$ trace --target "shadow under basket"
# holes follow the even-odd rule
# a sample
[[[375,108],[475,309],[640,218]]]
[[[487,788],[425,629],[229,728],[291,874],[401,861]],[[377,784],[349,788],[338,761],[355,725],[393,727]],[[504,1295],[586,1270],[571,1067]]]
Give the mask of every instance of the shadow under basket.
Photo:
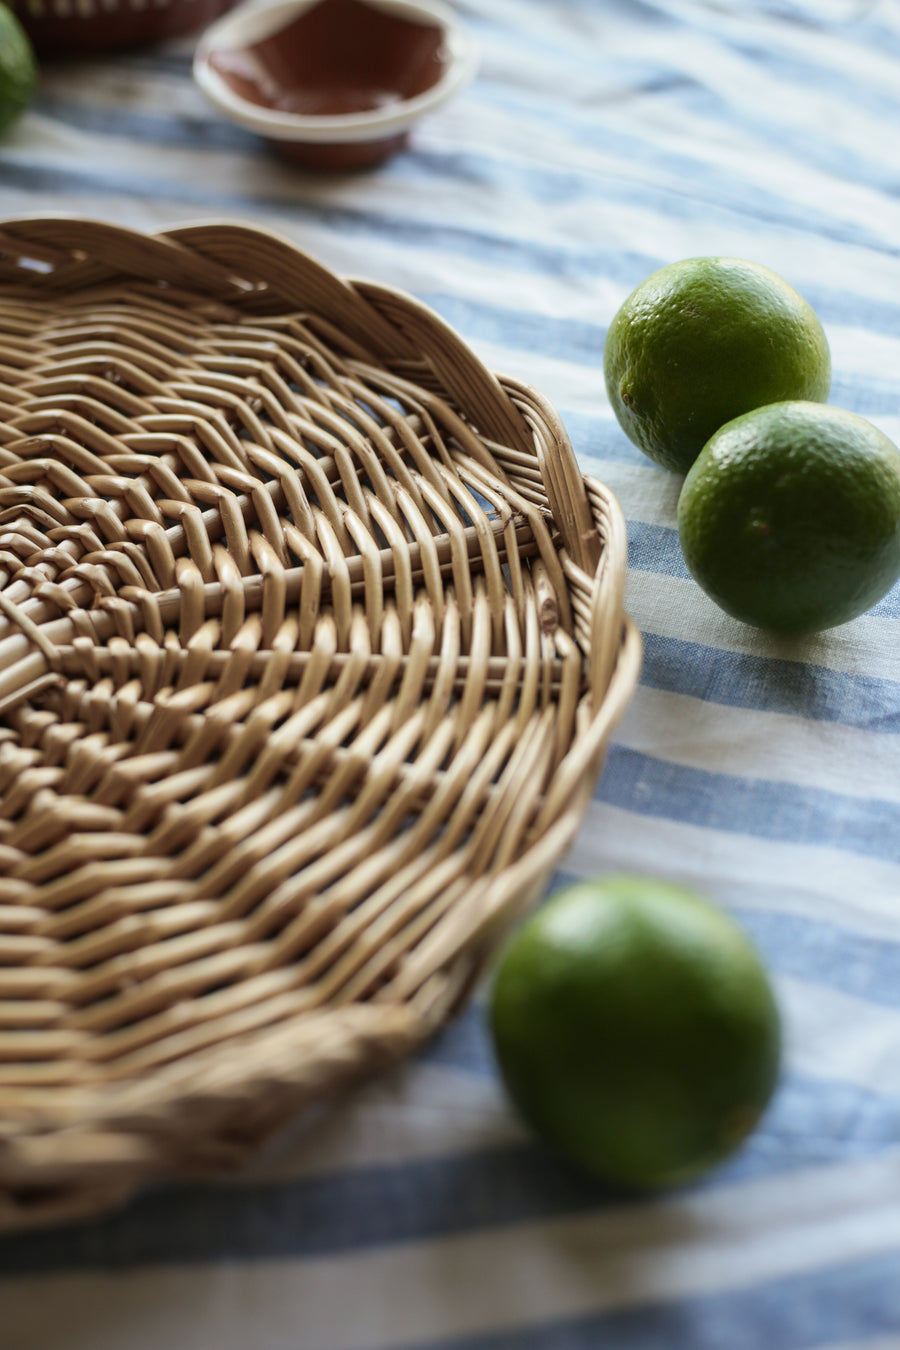
[[[219,1174],[238,1165],[303,1105],[414,1051],[457,1010],[511,926],[537,899],[580,824],[640,669],[640,637],[622,610],[627,538],[619,506],[602,484],[581,476],[559,417],[536,390],[488,371],[450,326],[413,299],[383,286],[341,279],[282,239],[249,228],[206,224],[151,237],[94,221],[40,219],[0,224],[0,1227],[8,1229],[102,1212],[154,1179]]]

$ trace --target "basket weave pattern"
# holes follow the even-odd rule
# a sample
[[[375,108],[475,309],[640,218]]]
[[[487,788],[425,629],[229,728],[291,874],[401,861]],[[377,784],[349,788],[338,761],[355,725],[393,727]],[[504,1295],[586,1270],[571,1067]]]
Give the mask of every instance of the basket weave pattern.
[[[0,1228],[103,1210],[151,1178],[232,1167],[305,1101],[414,1049],[457,1008],[512,918],[535,899],[578,826],[637,676],[641,645],[622,608],[626,538],[619,508],[604,486],[580,475],[559,418],[535,390],[490,373],[452,330],[411,298],[379,286],[344,281],[279,238],[243,227],[210,224],[151,237],[94,222],[39,220],[0,224]]]

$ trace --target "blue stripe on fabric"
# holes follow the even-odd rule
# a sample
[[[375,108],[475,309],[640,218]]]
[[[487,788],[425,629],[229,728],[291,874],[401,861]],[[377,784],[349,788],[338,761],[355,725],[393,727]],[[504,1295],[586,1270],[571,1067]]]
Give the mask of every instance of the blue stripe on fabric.
[[[604,479],[604,470],[596,461],[637,464],[658,476],[660,483],[666,481],[670,483],[676,481],[668,472],[649,460],[628,438],[610,414],[605,417],[561,406],[557,409],[583,473]],[[603,375],[601,367],[594,375],[598,391],[603,388]]]
[[[603,355],[608,324],[613,312],[597,314],[597,321],[558,318],[552,314],[480,302],[467,297],[429,289],[419,293],[419,299],[438,312],[471,341],[485,341],[541,356],[551,353],[554,360],[567,361],[584,367],[596,390],[604,397]],[[892,372],[859,374],[843,381],[838,370],[833,381],[830,403],[864,415],[897,415],[896,380]],[[618,254],[616,259],[595,257],[587,261],[596,274],[601,266],[604,280],[624,281],[623,264],[627,264],[627,255]],[[884,307],[882,315],[886,332],[893,336],[900,332],[900,305]],[[582,414],[582,429],[596,434],[597,419],[592,428]],[[845,314],[838,322],[856,324],[856,318]],[[616,427],[616,436],[624,439],[624,433]],[[869,329],[873,327],[874,316],[870,315]],[[567,429],[573,438],[573,431],[567,422]]]
[[[645,633],[641,684],[725,706],[792,715],[804,720],[832,722],[890,736],[900,734],[900,682],[833,670],[815,665],[717,649],[685,640]]]
[[[790,976],[846,995],[877,1008],[900,1009],[900,931],[896,940],[860,934],[844,925],[777,910],[749,908],[738,903],[730,905],[728,911],[758,947],[767,969],[777,976]],[[426,1059],[478,1075],[493,1073],[493,1061],[485,1031],[483,1011],[476,1007],[463,1013],[454,1025],[452,1036],[440,1036],[422,1053]],[[559,874],[547,892],[548,896],[580,879]],[[776,894],[770,898],[776,903],[781,897]]]
[[[590,30],[581,23],[564,29],[558,23],[551,29],[546,24],[545,0],[532,4],[541,21],[537,35],[527,16],[528,0],[519,0],[520,21],[512,26],[506,17],[496,18],[476,5],[457,4],[484,51],[489,51],[495,42],[499,45],[506,59],[520,64],[518,59],[547,61],[556,54],[563,65],[584,61],[586,50],[590,52],[598,69],[602,68],[605,52],[604,48],[586,47],[585,38],[590,42]],[[637,20],[652,27],[654,34],[685,26],[682,19],[645,0],[604,0],[605,31],[610,34],[625,18],[633,28]],[[571,17],[582,11],[589,22],[596,24],[598,16],[597,0],[566,0],[566,9]]]
[[[541,312],[510,308],[496,304],[488,305],[446,292],[424,291],[419,298],[472,340],[487,341],[540,355],[551,353],[555,360],[562,360],[584,365],[595,372],[599,390],[603,388],[603,354],[607,324],[560,318]]]
[[[779,842],[822,847],[900,863],[900,804],[874,798],[859,798],[835,791],[764,780],[749,779],[678,765],[615,744],[611,745],[606,768],[595,795],[597,800],[637,814]]]
[[[481,1230],[494,1226],[603,1211],[626,1205],[653,1205],[653,1196],[631,1195],[590,1178],[535,1142],[440,1158],[429,1158],[256,1185],[191,1185],[148,1193],[117,1214],[79,1226],[0,1237],[0,1277],[64,1270],[93,1269],[114,1270],[161,1264],[322,1256]],[[851,1086],[794,1078],[783,1082],[758,1130],[731,1160],[696,1184],[697,1191],[746,1183],[814,1167],[846,1164],[894,1153],[900,1133],[900,1099],[881,1098]]]
[[[692,578],[684,560],[677,529],[643,522],[629,520],[627,524],[628,538],[628,566],[631,571],[640,571],[687,580]]]
[[[333,1254],[475,1230],[489,1225],[584,1212],[610,1200],[598,1184],[573,1171],[539,1146],[523,1145],[505,1150],[409,1162],[397,1167],[372,1167],[265,1186],[233,1187],[192,1186],[143,1196],[126,1211],[77,1230],[64,1229],[0,1240],[0,1273],[7,1277],[28,1272],[90,1268],[119,1269],[152,1264]]]
[[[780,49],[773,43],[755,44],[745,40],[731,45],[732,49],[765,72],[767,78],[775,79],[794,92],[805,89],[820,99],[826,79],[850,99],[854,110],[871,116],[879,121],[894,121],[900,114],[900,100],[896,97],[898,85],[892,93],[844,66],[838,68],[804,57],[795,47],[790,50]],[[804,0],[804,9],[810,6]]]
[[[115,61],[117,71],[125,75],[163,74],[181,76],[187,81],[191,79],[193,60],[193,51],[181,52],[165,44],[148,46],[116,53],[112,58],[105,59]],[[95,60],[104,59],[98,56]]]
[[[281,194],[254,192],[252,199],[242,194],[207,189],[193,181],[124,174],[118,169],[112,172],[59,165],[38,165],[5,159],[0,149],[0,170],[5,188],[57,194],[61,191],[88,191],[115,196],[128,195],[139,199],[164,200],[226,209],[245,214],[252,205],[254,214],[279,213],[336,227],[346,236],[387,238],[398,246],[422,246],[431,251],[451,252],[498,268],[582,280],[586,270],[619,279],[625,285],[633,276],[640,278],[662,262],[622,250],[588,250],[535,240],[513,240],[490,228],[486,216],[478,225],[455,226],[433,220],[419,222],[407,216],[399,216],[308,195],[310,180],[301,174],[281,182],[297,186]]]
[[[290,209],[295,217],[334,223],[346,234],[375,235],[432,248],[446,248],[482,261],[557,275],[583,275],[585,269],[622,280],[653,269],[645,258],[636,263],[627,253],[570,251],[537,242],[519,241],[516,245],[488,232],[418,223],[374,212],[286,198],[277,200],[260,196],[254,199],[255,211]],[[554,320],[541,315],[477,304],[443,293],[426,293],[423,298],[471,340],[494,340],[518,349],[541,353],[553,349],[557,357],[585,363],[594,370],[599,389],[602,385],[602,358],[606,327],[582,322]],[[207,206],[215,204],[246,210],[247,198],[209,191],[190,183],[73,169],[67,170],[13,163],[3,167],[6,187],[58,193],[59,187],[149,198],[170,197]],[[609,458],[645,459],[609,421],[567,417],[596,454],[600,433]],[[856,380],[854,389],[871,407],[895,412],[895,392],[889,379]]]
[[[618,250],[587,248],[533,240],[513,240],[489,229],[485,220],[479,229],[410,219],[322,200],[313,200],[304,195],[305,177],[299,175],[283,181],[296,187],[283,193],[256,192],[252,199],[254,211],[291,212],[294,216],[339,224],[345,233],[354,230],[410,244],[424,243],[429,249],[448,250],[498,267],[582,280],[586,274],[613,277],[630,287],[671,258],[649,257]],[[239,193],[209,189],[193,180],[130,175],[58,165],[33,165],[0,156],[6,187],[56,193],[66,190],[169,200],[211,208],[246,211],[250,199]],[[835,308],[828,316],[831,321],[874,324],[878,320],[879,330],[894,336],[900,323],[900,307],[886,302],[880,307],[866,297],[861,315],[848,310],[848,298],[844,292],[839,315]],[[673,193],[627,182],[620,190],[622,201],[654,198],[654,209],[670,215]],[[875,379],[873,395],[866,400],[871,410],[895,411],[892,389],[885,380],[883,397],[877,396],[881,384]],[[418,175],[425,155],[414,152],[406,156],[406,172]],[[500,310],[483,306],[485,321],[497,327]],[[605,178],[601,190],[605,201],[613,194],[613,184]],[[606,330],[599,323],[595,345],[599,351]],[[518,314],[508,315],[509,331],[515,334]],[[533,183],[535,194],[540,196],[547,186],[540,181]],[[572,330],[584,341],[585,326],[573,326]],[[440,174],[445,177],[449,169],[444,155]],[[533,181],[533,171],[525,170],[524,181]],[[462,301],[447,297],[447,304],[462,305]],[[708,213],[705,201],[694,208]],[[854,376],[850,394],[861,381]],[[473,324],[478,311],[469,307]]]
[[[134,142],[186,148],[200,152],[212,150],[256,153],[259,149],[259,138],[252,133],[223,118],[214,116],[206,118],[151,112],[122,105],[93,104],[65,97],[46,90],[39,90],[32,104],[32,110],[71,129],[96,135],[111,135],[117,138],[125,137]]]
[[[40,90],[34,107],[46,116],[94,134],[127,135],[135,141],[203,150],[216,149],[252,152],[261,145],[258,138],[223,119],[173,116],[127,107],[116,108],[114,114],[107,107],[89,104]],[[616,188],[607,176],[602,181],[578,171],[551,166],[523,165],[467,153],[416,152],[403,158],[395,173],[414,167],[417,174],[432,167],[445,183],[448,177],[475,182],[490,181],[493,187],[506,185],[529,193],[544,202],[602,197],[605,202]],[[683,176],[696,188],[699,178],[713,172],[701,161],[686,159]],[[716,205],[720,205],[724,186],[721,167],[714,174]],[[622,154],[632,161],[638,150],[630,137],[628,146],[622,146]],[[603,130],[607,152],[616,148],[616,135]],[[636,185],[629,180],[617,190],[633,195]],[[753,189],[753,208],[758,208],[762,200],[758,187]],[[735,188],[747,192],[747,184],[737,176],[734,181]],[[673,165],[671,152],[661,162],[670,173]],[[848,152],[852,165],[858,169],[859,155]]]
[[[457,1015],[449,1026],[438,1033],[417,1055],[421,1062],[462,1071],[473,1076],[484,1078],[495,1077],[497,1070],[489,1033],[486,1007],[478,1003],[471,1003]],[[553,894],[558,887],[554,885],[547,894]]]
[[[711,191],[703,197],[703,212],[731,209],[776,216],[784,212],[786,199],[694,154],[679,151],[609,125],[602,103],[586,112],[549,100],[537,108],[538,115],[571,138],[573,157],[579,144],[592,144],[601,135],[605,157],[617,156],[630,170],[621,183],[606,163],[602,176],[589,173],[582,164],[578,169],[482,158],[469,151],[457,155],[457,175],[533,193],[543,202],[618,198],[619,193],[634,194],[638,187],[632,172],[636,163],[663,174],[672,199],[698,197],[705,182]],[[870,147],[845,147],[821,136],[812,146],[806,128],[793,131],[782,122],[771,122],[762,106],[753,116],[744,105],[737,111],[717,94],[677,67],[626,63],[624,77],[621,60],[607,70],[601,63],[596,78],[615,88],[627,88],[630,97],[684,90],[681,102],[694,108],[698,121],[732,126],[744,137],[755,129],[760,144],[793,149],[799,161],[805,164],[818,155],[818,167],[873,185],[885,178],[885,186],[892,191],[893,179],[882,158],[864,154]],[[535,116],[540,94],[529,88],[527,101],[517,92],[488,85],[481,92],[484,101],[517,113],[524,121]],[[787,202],[791,210],[802,214],[802,226],[807,229],[818,221],[840,220],[823,205]],[[848,104],[856,111],[871,95],[870,87],[843,76],[838,80]],[[437,158],[443,180],[454,167],[444,154]],[[889,108],[900,113],[900,101],[888,100]],[[584,67],[583,55],[579,52],[571,64]],[[842,228],[862,228],[843,219]],[[872,111],[883,122],[885,112]],[[641,186],[646,193],[650,186],[645,180]]]
[[[853,933],[843,926],[777,911],[761,911],[737,906],[732,911],[735,918],[748,933],[762,952],[768,968],[779,975],[789,975],[827,987],[873,1005],[900,1009],[900,942]]]
[[[766,45],[752,43],[745,34],[737,33],[732,38],[721,29],[714,37],[704,22],[689,24],[702,35],[713,62],[718,53],[734,55],[750,66],[765,70],[766,76],[794,89],[807,88],[820,95],[827,82],[831,92],[843,92],[854,108],[864,110],[880,121],[890,121],[900,108],[896,98],[844,65],[815,60],[819,49],[811,47],[801,56],[795,47],[783,50],[772,40],[773,28],[766,29]],[[633,54],[640,49],[637,44],[617,46],[609,57],[604,47],[592,52],[598,88],[606,92],[606,99],[599,96],[590,106],[602,109],[604,103],[624,93],[640,94],[654,78],[671,74],[697,89],[705,87],[697,76],[682,69],[678,58],[693,40],[693,33],[674,33],[666,54],[669,64],[662,66],[662,56],[650,63]],[[582,33],[571,33],[572,40],[556,46],[542,37],[540,49],[528,40],[529,28],[524,24],[515,34],[501,27],[497,33],[509,54],[520,51],[522,63],[539,60],[545,65],[556,53],[563,68],[585,68],[585,44],[577,45]],[[633,1],[621,10],[632,32],[637,26],[634,21],[639,13],[657,38],[664,28],[685,27],[691,16],[639,5]],[[898,47],[896,28],[886,27],[879,33],[885,45]],[[805,23],[815,23],[815,6],[800,0]],[[739,108],[742,124],[750,121],[753,112],[744,101]],[[778,0],[767,0],[758,8],[779,10]],[[596,19],[596,0],[586,7],[589,17]],[[606,18],[612,20],[611,3],[607,0]],[[560,105],[551,96],[547,99],[555,109]],[[694,17],[705,18],[703,11],[696,12]],[[780,8],[790,8],[790,0]]]
[[[302,174],[283,182],[296,183],[295,195],[254,194],[252,199],[238,192],[211,191],[194,182],[123,174],[118,168],[113,172],[54,167],[4,161],[0,153],[0,170],[6,188],[54,194],[76,191],[182,203],[228,209],[246,217],[251,207],[254,217],[267,213],[289,214],[294,220],[308,220],[320,227],[332,225],[348,238],[385,238],[398,247],[423,246],[430,251],[449,251],[503,268],[521,268],[539,273],[582,275],[582,265],[569,251],[534,241],[513,241],[489,230],[486,219],[477,227],[447,225],[345,205],[339,206],[308,196],[308,181]]]
[[[36,165],[5,159],[0,151],[0,170],[5,188],[51,193],[92,191],[99,194],[176,202],[233,210],[245,216],[251,208],[254,215],[289,212],[293,219],[308,219],[320,226],[334,225],[345,237],[386,238],[399,247],[420,245],[434,252],[447,251],[501,268],[583,279],[586,267],[592,267],[598,258],[609,259],[611,267],[622,266],[629,254],[620,252],[616,263],[612,250],[591,254],[575,249],[532,240],[513,240],[489,228],[489,221],[484,217],[477,228],[470,225],[448,225],[435,220],[417,221],[413,218],[317,199],[309,195],[309,180],[301,174],[281,182],[296,184],[294,191],[279,195],[256,192],[251,199],[239,192],[212,191],[195,182],[125,174],[118,168],[111,172],[59,166]],[[645,258],[639,266],[646,271],[650,265]]]
[[[554,359],[583,365],[592,371],[598,393],[604,390],[603,357],[607,328],[613,312],[597,314],[596,321],[559,318],[549,313],[485,303],[443,291],[425,290],[418,297],[470,338],[487,341],[540,355],[552,354]],[[858,412],[862,403],[871,411],[894,416],[897,410],[896,380],[892,373],[855,374],[845,381],[836,370],[829,402]],[[628,263],[627,255],[618,254],[615,259],[595,256],[589,260],[592,268],[602,267],[604,279],[626,282],[622,267]],[[855,326],[864,323],[871,332],[876,330],[874,307],[865,302],[866,316],[848,313],[846,295],[843,314],[832,316],[832,322]],[[894,338],[900,331],[900,305],[882,305],[878,318],[884,323],[884,332]]]
[[[597,186],[596,205],[638,207],[657,217],[694,221],[702,217],[704,227],[745,225],[748,219],[769,232],[776,230],[805,235],[813,231],[825,238],[881,250],[885,249],[885,238],[859,222],[847,220],[822,207],[781,197],[705,161],[677,154],[667,149],[650,149],[647,142],[612,130],[601,121],[585,126],[569,153],[577,159],[580,144],[589,149],[596,143],[604,155],[604,167],[589,179]],[[530,164],[517,170],[530,185],[530,193],[548,177],[553,184],[553,169],[543,166],[539,172]],[[623,164],[621,173],[609,162],[615,158]],[[506,112],[516,115],[516,101]]]
[[[752,136],[762,143],[778,145],[782,153],[793,153],[800,162],[838,175],[844,180],[893,189],[895,178],[891,166],[876,154],[876,141],[848,145],[828,136],[810,138],[807,125],[791,125],[790,119],[769,116],[771,102],[758,99],[751,108],[746,99],[738,106],[731,103],[715,88],[692,80],[682,99],[682,104],[700,119],[708,119],[718,127],[731,126],[744,137]],[[895,121],[900,113],[900,100],[847,70],[801,62],[793,55],[783,55],[770,46],[763,57],[752,52],[746,64],[754,70],[764,71],[767,79],[783,83],[785,88],[794,92],[805,86],[814,88],[819,97],[826,84],[832,100],[832,115],[839,118],[842,105],[855,114],[866,113],[878,124]],[[737,55],[746,55],[748,49],[735,45],[730,49]]]
[[[516,1327],[515,1329],[416,1342],[406,1350],[670,1350],[677,1345],[697,1350],[840,1350],[850,1344],[862,1350],[870,1338],[882,1348],[889,1333],[898,1333],[889,1343],[900,1347],[900,1246],[890,1252],[755,1283],[750,1287],[669,1299],[649,1305]],[[597,1290],[605,1288],[602,1265],[597,1272]]]
[[[895,418],[897,414],[896,381],[893,399],[890,392],[890,377],[872,377],[853,374],[844,375],[839,371],[833,371],[832,384],[828,402],[835,407],[840,407],[876,422],[883,417]]]
[[[840,193],[833,196],[830,210],[820,198],[816,204],[785,197],[721,166],[639,135],[628,135],[599,116],[588,118],[576,111],[565,115],[556,103],[552,113],[552,127],[569,135],[568,152],[575,158],[580,148],[601,150],[604,157],[602,169],[592,176],[601,185],[606,202],[641,203],[660,215],[692,220],[701,212],[704,225],[749,218],[767,226],[789,227],[805,237],[812,233],[841,242],[896,253],[891,237],[858,221],[839,215]],[[524,121],[535,115],[532,97],[493,88],[483,95],[485,101]],[[781,153],[785,144],[780,125],[773,124],[770,138],[757,137],[758,152],[763,153],[771,145]],[[725,104],[717,103],[703,110],[702,121],[723,124],[731,117]],[[735,116],[732,120],[736,131],[744,138],[748,131],[747,119]],[[807,163],[803,140],[797,147],[797,163]],[[624,165],[620,176],[609,162],[615,157]],[[659,181],[651,182],[649,176],[657,174]],[[582,170],[586,177],[591,174],[588,166]]]
[[[667,494],[674,487],[672,519],[681,479],[650,461],[628,438],[610,413],[605,416],[586,413],[561,406],[557,409],[583,473],[610,482],[607,465],[623,463],[642,467],[648,476],[656,475],[661,493]],[[867,389],[855,384],[852,398],[832,398],[832,404],[871,418],[897,415],[896,382],[886,377],[876,386],[872,382]],[[627,520],[629,535],[642,528],[643,522]],[[586,376],[596,380],[598,388],[602,388],[603,375],[601,370]],[[464,334],[470,342],[477,340],[473,334]]]
[[[442,179],[472,173],[479,180],[514,175],[518,186],[544,201],[553,199],[563,183],[563,191],[584,192],[586,181],[603,201],[646,202],[667,214],[677,213],[692,218],[700,208],[708,225],[712,212],[728,219],[735,211],[755,217],[768,215],[780,218],[785,209],[803,215],[796,222],[807,233],[814,223],[808,202],[801,207],[773,196],[770,201],[758,187],[735,175],[730,184],[720,166],[709,166],[694,158],[649,149],[646,142],[600,125],[606,155],[617,153],[631,167],[623,181],[607,170],[601,180],[552,167],[506,163],[467,152],[454,158],[444,154],[437,159]],[[168,134],[164,118],[130,109],[125,115],[133,135],[143,126],[145,137],[173,135],[180,144],[183,133],[176,118],[169,119]],[[208,205],[246,204],[246,197],[233,198],[230,194],[205,192],[198,198],[196,185],[167,181],[167,192],[176,194],[175,200],[202,201]],[[653,188],[647,181],[636,180],[632,169],[640,156],[666,172],[666,186]],[[429,157],[415,150],[401,159],[392,172],[420,174]],[[51,171],[56,189],[82,181],[83,172],[59,166]],[[22,173],[43,171],[12,162],[5,167],[5,175],[13,186]],[[113,176],[91,184],[107,191],[115,190]],[[822,215],[822,233],[834,229],[834,219]],[[116,122],[100,115],[94,129],[101,130],[106,120],[115,132]],[[726,206],[723,200],[728,193],[738,196]],[[850,227],[847,222],[838,222],[843,233]],[[691,192],[686,196],[683,183],[691,183]],[[135,185],[123,181],[123,190],[131,190]],[[204,121],[202,136],[211,135]],[[699,191],[705,181],[709,192]],[[161,184],[155,183],[153,190],[158,193]],[[516,247],[506,238],[504,246]],[[75,111],[74,117],[89,115]]]

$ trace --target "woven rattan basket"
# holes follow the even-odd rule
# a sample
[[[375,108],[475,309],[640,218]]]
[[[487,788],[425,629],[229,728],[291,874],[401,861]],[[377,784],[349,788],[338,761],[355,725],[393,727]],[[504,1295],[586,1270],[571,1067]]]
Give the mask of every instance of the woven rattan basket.
[[[559,417],[533,389],[490,373],[451,329],[415,300],[382,286],[342,280],[284,241],[244,226],[202,225],[152,237],[95,222],[44,219],[0,223],[0,1228],[104,1210],[152,1178],[218,1171],[236,1164],[302,1104],[416,1048],[457,1009],[509,923],[535,900],[576,831],[639,671],[640,640],[621,608],[627,548],[621,512],[605,487],[580,475]]]

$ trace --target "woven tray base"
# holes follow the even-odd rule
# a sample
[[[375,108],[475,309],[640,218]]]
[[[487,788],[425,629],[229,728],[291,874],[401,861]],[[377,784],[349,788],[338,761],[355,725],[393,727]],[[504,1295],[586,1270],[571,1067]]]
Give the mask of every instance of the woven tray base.
[[[92,222],[43,219],[0,224],[0,1228],[49,1221],[111,1207],[150,1179],[232,1168],[303,1103],[414,1049],[457,1008],[508,926],[538,895],[578,826],[639,671],[640,641],[621,608],[627,546],[621,512],[605,487],[580,475],[559,418],[535,390],[489,373],[453,331],[414,300],[383,287],[343,281],[283,241],[245,227],[203,226],[151,237]]]

